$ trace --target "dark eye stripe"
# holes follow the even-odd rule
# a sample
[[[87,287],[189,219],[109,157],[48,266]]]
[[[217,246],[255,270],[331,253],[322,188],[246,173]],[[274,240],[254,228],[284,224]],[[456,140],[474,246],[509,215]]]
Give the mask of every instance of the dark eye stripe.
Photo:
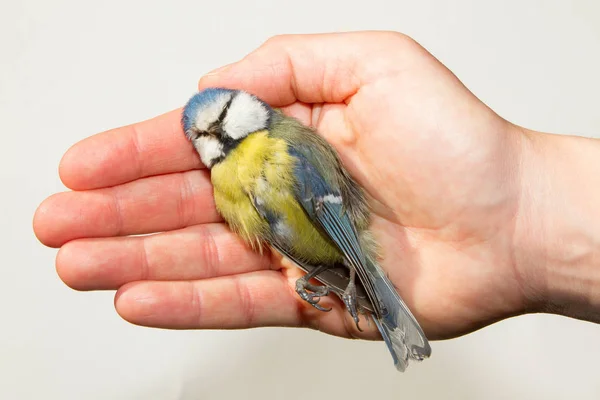
[[[226,116],[229,108],[235,96],[232,96],[225,105],[217,120],[216,119],[215,124],[220,124]]]

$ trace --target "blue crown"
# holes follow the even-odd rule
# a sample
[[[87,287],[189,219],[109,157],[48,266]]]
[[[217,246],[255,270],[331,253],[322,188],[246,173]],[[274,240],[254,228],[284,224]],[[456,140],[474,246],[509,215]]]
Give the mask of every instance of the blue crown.
[[[207,88],[193,95],[188,101],[183,110],[182,119],[182,125],[185,133],[191,128],[192,122],[199,109],[215,101],[218,96],[224,93],[229,93],[234,92],[234,90],[222,88]]]

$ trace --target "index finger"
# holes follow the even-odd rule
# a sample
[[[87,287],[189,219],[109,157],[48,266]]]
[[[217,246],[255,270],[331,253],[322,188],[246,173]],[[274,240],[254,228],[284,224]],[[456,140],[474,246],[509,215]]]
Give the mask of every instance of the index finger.
[[[180,124],[181,109],[177,109],[149,120],[103,132],[82,140],[71,147],[65,154],[60,162],[59,173],[62,181],[69,188],[75,190],[85,190],[113,186],[145,177],[175,172],[180,172],[202,167],[199,157],[185,137]]]

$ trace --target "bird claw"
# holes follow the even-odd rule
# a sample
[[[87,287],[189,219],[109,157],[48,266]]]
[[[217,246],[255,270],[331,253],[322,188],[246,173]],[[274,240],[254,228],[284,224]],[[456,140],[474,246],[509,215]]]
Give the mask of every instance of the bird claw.
[[[346,308],[354,321],[359,332],[363,331],[358,324],[358,311],[356,305],[356,269],[350,266],[347,267],[350,269],[350,280],[344,291],[341,296],[342,300],[346,306]]]
[[[355,275],[354,270],[351,270],[351,278],[349,283],[346,289],[343,293],[341,297],[349,313],[352,317],[356,325],[357,329],[361,332],[363,332],[359,325],[359,320],[357,308],[357,302],[356,298],[357,296],[356,292]]]
[[[308,283],[305,279],[301,278],[296,281],[296,291],[301,298],[311,305],[317,309],[321,311],[327,312],[331,311],[331,308],[325,308],[318,304],[322,296],[326,296],[330,293],[330,289],[326,286],[321,286],[315,285]]]

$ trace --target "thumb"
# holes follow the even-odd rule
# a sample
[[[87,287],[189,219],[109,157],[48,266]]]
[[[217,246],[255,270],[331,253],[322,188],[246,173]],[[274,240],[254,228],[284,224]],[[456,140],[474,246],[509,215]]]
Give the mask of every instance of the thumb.
[[[400,69],[402,65],[398,59],[404,55],[397,51],[398,45],[407,41],[406,37],[400,34],[391,32],[353,32],[345,33],[294,35],[275,36],[238,62],[220,68],[209,73],[199,80],[199,90],[209,87],[222,87],[245,90],[256,95],[275,107],[282,107],[298,101],[306,103],[341,103],[357,92],[360,87],[385,73]]]

